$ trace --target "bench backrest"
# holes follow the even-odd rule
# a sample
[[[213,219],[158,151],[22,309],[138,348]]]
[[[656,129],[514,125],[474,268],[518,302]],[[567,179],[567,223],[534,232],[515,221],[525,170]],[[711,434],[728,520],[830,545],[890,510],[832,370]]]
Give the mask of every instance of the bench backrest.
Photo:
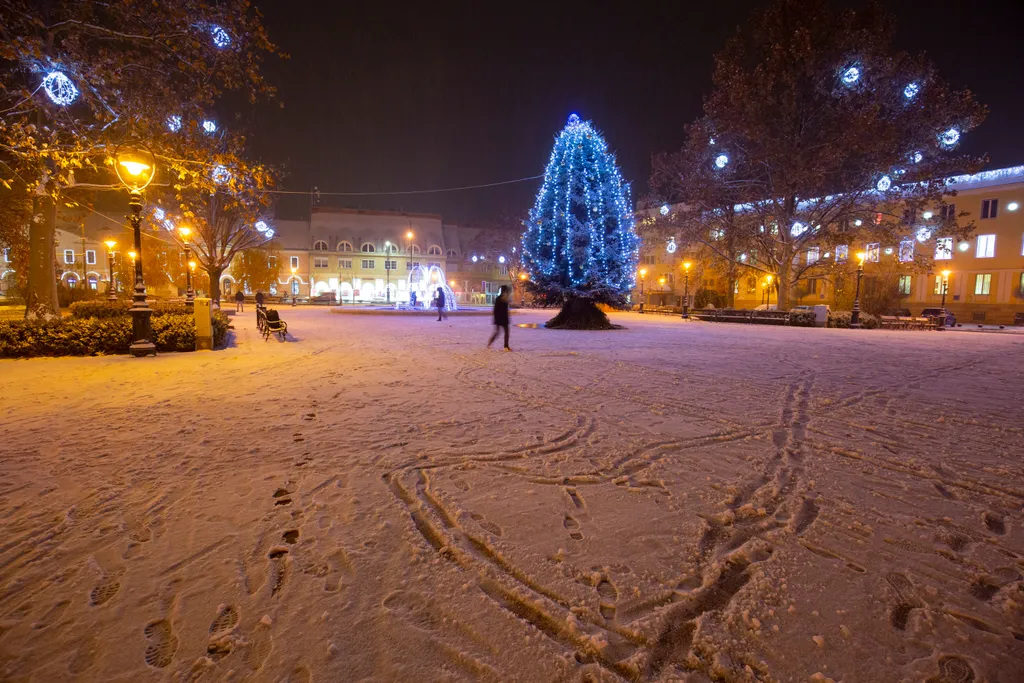
[[[276,309],[268,309],[265,315],[268,322],[276,322],[280,320],[278,312]]]

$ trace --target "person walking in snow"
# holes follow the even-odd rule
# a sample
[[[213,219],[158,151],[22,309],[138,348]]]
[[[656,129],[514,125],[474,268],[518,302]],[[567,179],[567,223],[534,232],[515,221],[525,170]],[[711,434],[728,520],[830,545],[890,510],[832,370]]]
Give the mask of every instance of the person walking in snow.
[[[444,318],[446,318],[445,305],[445,295],[442,288],[438,286],[436,296],[436,304],[438,311],[438,321],[440,321]]]
[[[258,308],[260,308],[264,306],[265,297],[262,291],[258,291],[255,296],[255,301]]]
[[[493,320],[495,327],[493,334],[487,344],[489,349],[498,336],[499,332],[504,331],[504,351],[511,351],[509,344],[509,287],[504,285],[499,288],[499,296],[494,300],[493,315]]]
[[[244,293],[240,290],[235,294],[236,308],[236,312],[244,312]]]

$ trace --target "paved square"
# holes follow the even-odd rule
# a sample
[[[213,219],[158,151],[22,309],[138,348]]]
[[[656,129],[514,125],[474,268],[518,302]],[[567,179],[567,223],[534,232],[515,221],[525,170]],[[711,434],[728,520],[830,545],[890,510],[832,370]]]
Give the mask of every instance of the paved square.
[[[237,316],[234,348],[146,359],[94,358],[0,361],[0,679],[14,681],[280,681],[553,681],[644,680],[731,681],[1018,681],[1024,679],[1024,463],[1024,337],[1016,335],[763,328],[618,314],[627,330],[595,333],[513,328],[511,354],[485,349],[489,319],[336,315],[322,309],[282,309],[296,341],[262,341],[249,314]],[[513,322],[541,323],[548,315],[527,311]]]

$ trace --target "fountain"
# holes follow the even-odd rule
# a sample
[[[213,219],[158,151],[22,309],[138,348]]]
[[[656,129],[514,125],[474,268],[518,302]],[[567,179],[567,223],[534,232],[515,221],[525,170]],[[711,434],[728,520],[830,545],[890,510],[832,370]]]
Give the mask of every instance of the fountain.
[[[431,302],[435,299],[437,287],[440,287],[444,293],[445,299],[445,310],[450,312],[458,309],[455,294],[449,285],[440,266],[432,265],[427,268],[417,265],[408,273],[408,291],[411,296],[414,292],[416,296],[416,304],[414,308],[407,302],[402,308],[409,309],[425,310],[431,307]],[[397,303],[396,308],[401,307]]]

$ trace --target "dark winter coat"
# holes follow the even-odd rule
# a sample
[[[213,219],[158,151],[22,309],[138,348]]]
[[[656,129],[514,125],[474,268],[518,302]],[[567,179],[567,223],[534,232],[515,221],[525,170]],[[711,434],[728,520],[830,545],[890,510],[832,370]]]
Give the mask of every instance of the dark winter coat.
[[[507,297],[503,296],[499,296],[494,302],[493,313],[494,324],[498,326],[509,326],[509,302]]]
[[[262,292],[258,292],[255,298],[256,304],[262,306],[264,303],[264,295]]]
[[[234,299],[238,302],[244,302],[244,294],[240,289],[236,294]]]
[[[436,308],[443,308],[445,305],[445,296],[443,291],[438,291],[436,298]]]

